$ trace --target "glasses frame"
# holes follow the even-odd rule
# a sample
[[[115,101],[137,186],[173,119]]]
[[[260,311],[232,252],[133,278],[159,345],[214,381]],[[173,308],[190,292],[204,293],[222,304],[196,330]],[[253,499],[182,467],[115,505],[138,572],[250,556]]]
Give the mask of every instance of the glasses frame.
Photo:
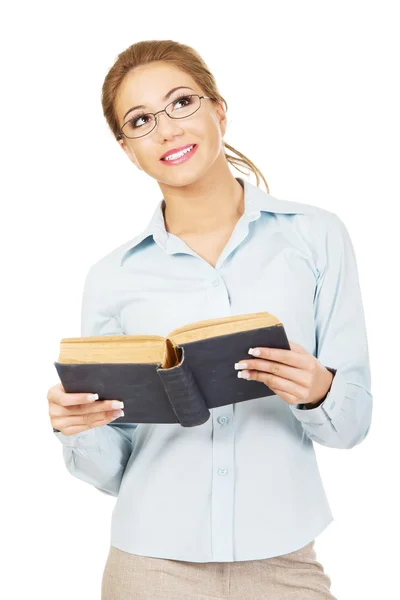
[[[183,119],[191,116],[200,109],[202,104],[201,101],[203,99],[213,99],[210,97],[205,95],[201,96],[198,94],[186,94],[187,97],[197,96],[200,101],[199,107],[192,113],[183,117],[173,117],[167,113],[167,108],[183,97],[178,98],[168,103],[165,108],[155,113],[145,113],[145,115],[150,115],[154,116],[155,123],[153,128],[145,134],[139,136],[135,136],[134,138],[127,136],[123,131],[123,127],[132,119],[128,119],[122,126],[119,132],[117,139],[122,139],[122,137],[126,137],[128,139],[136,139],[147,136],[149,134],[157,127],[158,123],[158,119],[157,115],[164,112],[169,118],[174,119]]]

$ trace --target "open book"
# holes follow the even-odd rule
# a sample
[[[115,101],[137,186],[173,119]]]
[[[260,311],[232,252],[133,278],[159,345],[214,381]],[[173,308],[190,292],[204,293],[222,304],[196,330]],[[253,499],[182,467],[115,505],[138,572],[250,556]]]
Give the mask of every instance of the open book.
[[[282,323],[271,313],[259,312],[193,322],[173,330],[166,337],[151,335],[114,335],[65,338],[61,340],[59,358],[54,363],[65,392],[77,392],[98,393],[99,400],[114,399],[124,401],[124,415],[112,423],[179,423],[185,427],[201,425],[210,418],[210,409],[275,394],[264,382],[239,379],[233,365],[238,361],[253,358],[248,352],[249,347],[270,347],[290,350],[290,346]]]

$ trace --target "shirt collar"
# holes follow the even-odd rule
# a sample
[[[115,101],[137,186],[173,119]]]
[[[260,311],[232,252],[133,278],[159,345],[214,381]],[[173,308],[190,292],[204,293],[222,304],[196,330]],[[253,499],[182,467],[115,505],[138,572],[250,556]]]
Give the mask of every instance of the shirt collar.
[[[312,205],[276,198],[255,185],[240,177],[236,177],[238,181],[244,188],[244,218],[250,222],[256,219],[260,216],[261,211],[267,212],[287,214],[304,214],[312,210]],[[156,240],[165,248],[168,240],[168,232],[166,231],[163,210],[165,203],[161,198],[148,224],[144,230],[121,247],[121,252],[120,267],[129,253],[145,239],[151,235]]]

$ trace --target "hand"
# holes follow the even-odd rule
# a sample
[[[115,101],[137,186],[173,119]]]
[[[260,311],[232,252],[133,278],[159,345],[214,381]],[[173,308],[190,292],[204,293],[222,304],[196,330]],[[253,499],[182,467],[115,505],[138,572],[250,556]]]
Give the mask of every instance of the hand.
[[[47,396],[49,407],[49,415],[53,428],[60,430],[65,435],[72,435],[89,429],[107,424],[119,417],[124,404],[119,401],[111,400],[95,401],[97,395],[91,400],[88,399],[88,393],[66,393],[61,384],[57,384],[49,389]],[[119,406],[118,410],[114,409]]]
[[[332,373],[321,364],[317,358],[305,350],[301,345],[289,341],[290,350],[261,347],[249,350],[260,351],[259,357],[252,359],[246,359],[235,364],[235,369],[240,369],[237,376],[247,379],[260,381],[264,383],[285,401],[289,404],[293,405],[301,403],[308,404],[310,408],[317,406],[324,400],[330,388],[333,378]]]

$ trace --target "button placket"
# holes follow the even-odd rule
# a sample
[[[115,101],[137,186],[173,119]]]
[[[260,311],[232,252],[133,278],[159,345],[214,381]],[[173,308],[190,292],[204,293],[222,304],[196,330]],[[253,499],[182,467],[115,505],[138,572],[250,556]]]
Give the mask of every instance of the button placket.
[[[212,522],[212,552],[214,560],[221,562],[233,560],[234,552],[232,522],[233,518],[235,477],[234,468],[234,438],[233,415],[233,405],[212,409],[214,426],[213,431],[213,475],[211,508]]]

